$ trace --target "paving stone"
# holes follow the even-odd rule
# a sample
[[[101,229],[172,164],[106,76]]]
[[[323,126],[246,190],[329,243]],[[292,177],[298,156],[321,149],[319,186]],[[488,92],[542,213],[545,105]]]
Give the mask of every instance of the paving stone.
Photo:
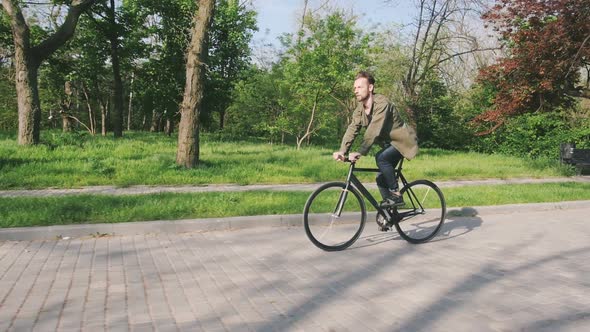
[[[60,331],[97,330],[128,331],[322,331],[580,331],[590,329],[590,299],[587,295],[590,252],[589,206],[556,210],[530,209],[511,213],[499,212],[476,217],[453,218],[434,241],[420,245],[410,245],[393,233],[379,233],[372,227],[366,227],[363,236],[348,250],[330,253],[314,248],[301,227],[259,228],[195,233],[138,235],[39,241],[0,241],[0,330],[27,330]]]

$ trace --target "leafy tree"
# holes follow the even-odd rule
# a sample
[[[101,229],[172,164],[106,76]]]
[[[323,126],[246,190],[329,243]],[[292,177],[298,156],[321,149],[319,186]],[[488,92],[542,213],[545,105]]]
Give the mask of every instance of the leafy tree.
[[[403,37],[400,31],[393,29],[389,29],[375,33],[369,53],[374,67],[373,73],[377,79],[375,88],[377,92],[386,95],[397,104],[403,104],[405,101],[405,91],[403,82],[407,73],[407,65],[410,61],[405,48],[402,42]]]
[[[20,1],[14,0],[2,0],[4,10],[10,19],[11,30],[13,34],[14,50],[14,62],[16,73],[16,83],[19,117],[19,124],[18,143],[22,145],[30,145],[39,143],[41,110],[39,99],[38,82],[38,70],[40,65],[44,61],[67,42],[73,35],[80,15],[97,1],[95,0],[76,0],[68,1],[68,10],[63,23],[52,33],[36,45],[32,43],[31,30],[22,12]]]
[[[334,120],[334,111],[341,108],[350,97],[351,85],[355,73],[360,68],[366,67],[368,60],[366,56],[369,38],[356,28],[356,21],[352,18],[348,18],[341,12],[336,11],[323,18],[310,14],[305,17],[303,28],[295,40],[292,35],[287,35],[283,41],[288,50],[281,64],[284,74],[284,79],[279,83],[286,88],[288,92],[280,102],[284,109],[277,121],[280,130],[295,137],[298,149],[306,140],[307,142],[322,129],[339,127]],[[341,100],[342,96],[346,96],[345,100]]]
[[[103,80],[104,86],[90,85],[94,89],[98,89],[96,95],[97,97],[106,92],[111,96],[112,104],[110,116],[114,138],[123,136],[124,94],[125,70],[129,67],[128,63],[131,55],[140,53],[131,49],[137,46],[137,42],[129,47],[128,43],[129,35],[140,26],[132,24],[133,16],[127,11],[128,1],[119,2],[114,0],[104,0],[98,2],[92,9],[83,22],[86,29],[84,37],[94,37],[97,44],[90,47],[99,52],[100,57],[107,56],[108,60],[102,64],[91,62],[100,73],[104,68],[108,68],[111,74],[111,79],[107,81]],[[101,97],[99,101],[102,111],[102,131],[104,136],[106,132],[107,119],[105,103]],[[88,83],[85,87],[87,96],[88,92]],[[82,53],[93,56],[81,49]],[[91,81],[96,77],[90,76]],[[106,88],[109,84],[112,88]]]
[[[227,125],[225,131],[237,137],[263,137],[267,139],[271,142],[279,140],[284,143],[284,135],[282,135],[277,121],[284,109],[280,102],[283,98],[285,90],[281,85],[276,83],[283,80],[283,72],[279,66],[274,66],[267,70],[253,67],[244,74],[244,78],[236,83],[231,95],[231,103],[228,108],[227,113]]]
[[[253,31],[257,30],[255,12],[236,0],[218,0],[208,40],[209,49],[208,60],[208,74],[206,88],[203,102],[204,106],[201,118],[208,127],[213,127],[210,123],[213,114],[218,113],[218,127],[221,131],[225,127],[226,111],[230,103],[229,93],[237,81],[242,78],[245,70],[249,67],[250,59],[250,48],[249,44],[253,35]]]
[[[161,131],[165,122],[169,134],[174,127],[173,122],[177,117],[185,80],[185,54],[190,38],[191,23],[196,7],[196,2],[191,0],[158,1],[154,0],[128,0],[126,4],[125,10],[133,27],[130,31],[129,38],[126,42],[128,52],[132,50],[139,50],[137,54],[131,55],[135,60],[134,69],[134,83],[133,90],[136,94],[134,99],[143,115],[142,127],[155,131]]]
[[[468,122],[468,118],[461,117],[456,110],[459,98],[456,93],[449,91],[445,84],[435,78],[428,78],[422,86],[420,95],[413,105],[416,117],[416,122],[420,124],[418,135],[421,147],[433,147],[447,149],[467,149],[469,142],[472,138],[473,134],[469,129]]]
[[[5,11],[0,11],[0,65],[5,65],[8,61],[10,57],[13,52],[13,45],[11,29],[10,23],[10,19]]]
[[[50,119],[57,119],[61,115],[64,131],[72,125],[85,127],[92,135],[100,130],[103,136],[114,127],[110,123],[119,106],[115,105],[113,96],[122,95],[122,70],[115,70],[114,64],[125,64],[124,52],[119,46],[121,42],[125,42],[126,38],[117,38],[117,50],[113,54],[113,48],[109,38],[113,34],[125,37],[125,29],[120,28],[127,24],[119,24],[124,18],[119,7],[115,13],[111,10],[110,1],[102,1],[95,4],[79,21],[75,38],[59,50],[47,61],[47,65],[41,67],[40,76],[40,92],[42,107],[49,109]],[[118,19],[114,25],[112,19],[114,13]],[[117,75],[121,84],[115,84]]]
[[[483,69],[480,75],[480,81],[493,85],[497,91],[493,106],[475,119],[476,123],[483,124],[488,127],[483,134],[492,132],[506,122],[509,117],[531,112],[553,111],[573,106],[574,97],[590,98],[589,90],[578,86],[580,70],[590,62],[590,0],[561,1],[557,0],[500,0],[484,17],[499,32],[503,42],[510,52],[509,56],[503,58],[496,64]]]
[[[73,93],[72,86],[69,81],[69,74],[76,63],[68,53],[63,51],[68,47],[65,46],[54,53],[52,57],[47,60],[45,64],[40,67],[39,74],[39,92],[41,107],[49,112],[48,119],[51,125],[57,125],[57,121],[61,119],[61,126],[64,131],[70,131],[73,126],[73,122],[76,118],[72,112],[73,100]]]
[[[9,17],[4,11],[0,11],[0,130],[10,130],[16,128],[18,125],[18,121],[16,97],[16,92],[14,83],[14,70],[10,61],[10,57],[13,52],[13,45]]]
[[[162,130],[165,121],[168,134],[174,127],[174,123],[178,118],[179,105],[182,100],[185,77],[185,53],[190,40],[190,29],[197,2],[190,0],[159,1],[154,0],[126,0],[124,10],[131,28],[126,32],[125,51],[142,50],[137,54],[130,55],[135,61],[133,66],[134,76],[133,90],[134,96],[133,100],[143,114],[144,122],[140,125],[155,131]],[[241,73],[248,66],[250,49],[248,44],[255,26],[254,12],[235,0],[218,0],[207,42],[208,49],[202,112],[200,116],[202,130],[212,130],[219,127],[224,127],[225,113],[229,103],[229,96],[235,82],[242,78]]]
[[[0,66],[0,130],[6,131],[7,130],[12,130],[18,126],[17,108],[16,99],[16,91],[13,83],[14,81],[14,72],[10,67]]]
[[[75,84],[77,103],[86,107],[89,131],[94,134],[98,131],[98,114],[100,114],[100,131],[102,136],[106,136],[109,125],[110,111],[110,102],[113,86],[113,70],[109,67],[111,52],[111,47],[103,31],[104,27],[98,25],[102,23],[93,16],[97,14],[90,14],[82,17],[77,36],[72,42],[69,51],[75,62],[68,75],[69,79]]]

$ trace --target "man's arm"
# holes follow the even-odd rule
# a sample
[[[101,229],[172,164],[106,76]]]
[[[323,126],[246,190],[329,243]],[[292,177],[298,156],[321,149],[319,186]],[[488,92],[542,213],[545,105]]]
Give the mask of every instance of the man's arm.
[[[342,139],[341,146],[339,152],[345,154],[349,152],[351,146],[362,127],[361,120],[361,114],[356,110],[355,110],[351,121]]]

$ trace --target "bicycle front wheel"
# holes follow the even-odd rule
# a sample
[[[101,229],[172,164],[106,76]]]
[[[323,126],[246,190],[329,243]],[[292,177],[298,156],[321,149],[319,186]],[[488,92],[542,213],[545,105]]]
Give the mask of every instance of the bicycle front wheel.
[[[334,251],[346,249],[355,242],[362,232],[366,219],[366,208],[361,196],[356,189],[351,187],[347,191],[345,183],[339,182],[332,182],[322,186],[312,193],[305,205],[303,217],[304,217],[304,225],[306,233],[311,242],[319,248],[328,251]]]
[[[401,237],[411,243],[422,243],[428,241],[434,237],[440,229],[443,224],[446,214],[446,203],[443,195],[440,189],[433,183],[427,180],[418,180],[407,184],[401,191],[405,204],[397,209],[399,221],[395,223],[396,228]]]

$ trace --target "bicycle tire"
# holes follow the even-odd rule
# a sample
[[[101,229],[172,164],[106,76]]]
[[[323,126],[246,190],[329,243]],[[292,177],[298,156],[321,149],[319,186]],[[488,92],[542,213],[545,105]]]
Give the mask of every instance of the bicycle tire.
[[[444,222],[446,215],[446,202],[443,194],[437,185],[428,180],[417,180],[407,184],[401,191],[405,204],[397,209],[397,217],[400,218],[394,224],[398,232],[402,238],[411,243],[417,244],[429,241],[438,233]]]
[[[304,225],[307,236],[314,245],[319,248],[326,251],[337,251],[345,249],[351,246],[359,237],[363,230],[367,216],[365,203],[361,195],[355,188],[351,187],[345,193],[346,184],[342,182],[332,182],[323,185],[314,191],[307,200],[304,209],[303,215]],[[341,200],[343,197],[341,214],[336,217],[335,212]]]

